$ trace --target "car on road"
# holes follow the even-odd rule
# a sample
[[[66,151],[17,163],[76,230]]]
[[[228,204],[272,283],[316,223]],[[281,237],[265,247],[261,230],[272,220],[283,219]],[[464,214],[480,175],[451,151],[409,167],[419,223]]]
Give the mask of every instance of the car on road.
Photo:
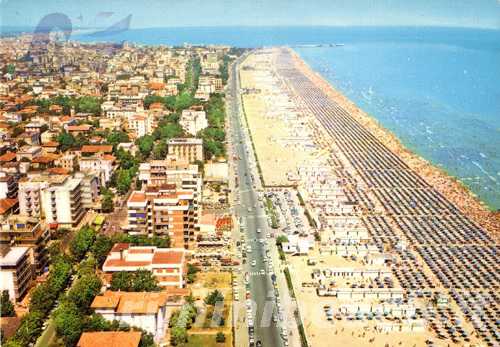
[[[251,263],[252,266],[256,266],[256,260],[253,260]]]
[[[252,208],[250,207],[248,207],[247,211],[250,212],[252,212]]]
[[[261,233],[261,229],[259,227],[257,230],[257,233]]]

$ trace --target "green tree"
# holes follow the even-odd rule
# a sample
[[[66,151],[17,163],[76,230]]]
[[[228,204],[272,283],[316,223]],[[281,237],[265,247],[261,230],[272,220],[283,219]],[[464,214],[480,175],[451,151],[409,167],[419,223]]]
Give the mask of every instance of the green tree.
[[[123,131],[113,131],[106,137],[106,141],[110,144],[114,146],[116,146],[121,143],[125,143],[130,141],[128,134]]]
[[[96,232],[93,228],[87,227],[82,227],[76,234],[74,238],[71,242],[70,245],[71,254],[77,259],[82,259],[85,254],[91,247],[94,241],[96,236]]]
[[[119,194],[122,195],[126,194],[129,190],[132,182],[132,178],[129,170],[118,169],[116,175],[116,187]]]
[[[91,249],[91,250],[95,257],[98,265],[101,266],[104,262],[108,254],[112,248],[114,243],[113,242],[110,238],[104,235],[98,235]]]
[[[152,157],[153,155],[153,159],[160,160],[165,159],[166,156],[168,152],[167,150],[167,146],[166,142],[162,141],[159,141],[154,147]]]
[[[216,334],[216,338],[215,338],[217,343],[221,343],[225,342],[226,338],[224,333],[223,332],[219,332]]]
[[[116,156],[120,163],[120,168],[128,170],[131,169],[135,169],[138,164],[137,161],[131,153],[122,149],[120,149],[116,151]]]
[[[67,346],[75,346],[80,336],[83,331],[84,326],[85,318],[76,305],[70,301],[63,301],[56,311],[54,315],[54,320],[53,320],[57,335],[61,337],[64,341]]]
[[[158,284],[156,279],[149,270],[138,270],[131,272],[117,272],[113,273],[111,283],[111,290],[117,290],[137,292],[146,291],[158,291],[159,289]]]
[[[89,113],[96,115],[100,115],[101,107],[101,100],[98,98],[90,96],[82,96],[82,97],[78,99],[76,106],[76,112]]]
[[[149,155],[151,152],[153,148],[154,142],[153,137],[149,135],[144,135],[146,136],[141,137],[136,140],[136,144],[137,144],[141,153],[145,158],[149,157]]]
[[[192,96],[192,94],[186,91],[177,96],[175,104],[175,110],[179,112],[185,109],[187,109],[194,105],[196,103],[196,99]]]
[[[188,283],[192,283],[196,280],[196,276],[200,269],[192,264],[188,264],[187,267],[187,281]]]
[[[175,123],[169,123],[161,125],[156,129],[154,130],[153,134],[153,138],[156,140],[161,140],[159,139],[167,140],[172,138],[181,136],[183,133],[182,127],[179,124]]]
[[[11,301],[10,298],[9,293],[7,290],[3,290],[1,295],[0,298],[0,317],[12,317],[16,315],[14,308],[14,306]]]
[[[205,304],[212,306],[215,306],[217,302],[221,302],[224,301],[224,297],[222,293],[218,290],[216,289],[207,295],[207,296],[204,300]]]
[[[171,329],[171,341],[170,341],[173,346],[175,346],[183,344],[188,341],[188,337],[186,328],[175,326]]]
[[[97,261],[94,255],[90,253],[90,255],[79,263],[77,267],[77,276],[82,277],[92,275],[94,274],[97,267]]]
[[[107,331],[111,330],[111,323],[105,319],[104,319],[102,315],[93,313],[89,316],[86,317],[84,330],[87,331]]]
[[[115,272],[112,274],[111,285],[111,290],[115,290],[130,291],[131,287],[131,281],[132,275],[128,272],[121,271],[119,272]]]
[[[169,110],[174,111],[175,109],[176,101],[176,97],[174,96],[169,96],[164,99],[164,104]]]
[[[147,333],[143,331],[139,345],[139,347],[152,347],[156,346],[154,340],[153,335],[149,333]]]
[[[60,147],[63,152],[73,148],[77,147],[77,142],[75,138],[72,134],[68,133],[64,131],[57,136],[56,141],[59,143]]]
[[[158,284],[156,279],[150,271],[146,270],[137,270],[134,274],[132,285],[132,291],[138,292],[141,291],[155,291],[159,290]]]
[[[276,238],[276,245],[280,247],[283,245],[281,244],[288,242],[288,240],[287,236],[283,235],[281,235]]]
[[[114,208],[113,198],[112,195],[104,195],[102,201],[102,210],[104,213],[108,213],[113,212]]]
[[[42,330],[43,323],[44,317],[43,313],[36,311],[31,311],[22,318],[20,325],[16,331],[13,339],[23,346],[26,346],[35,341],[36,338],[41,334]]]
[[[15,65],[13,64],[8,64],[6,68],[6,73],[13,75],[15,72]]]
[[[102,282],[98,276],[94,274],[86,275],[80,278],[73,286],[68,293],[68,299],[72,301],[76,305],[80,312],[86,312],[91,304],[94,298],[99,292],[102,286]]]
[[[159,96],[153,95],[149,95],[144,98],[144,107],[147,109],[149,109],[150,105],[154,103],[162,103],[162,105],[165,101],[165,98]]]

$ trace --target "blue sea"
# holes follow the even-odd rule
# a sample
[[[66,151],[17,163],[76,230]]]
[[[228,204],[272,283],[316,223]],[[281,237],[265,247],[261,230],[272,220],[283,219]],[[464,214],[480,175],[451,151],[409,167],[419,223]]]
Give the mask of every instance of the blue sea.
[[[500,209],[500,31],[461,28],[373,27],[221,27],[217,28],[165,28],[131,30],[116,34],[79,35],[72,38],[83,41],[128,41],[146,44],[180,45],[184,43],[201,44],[224,44],[241,47],[255,47],[279,45],[291,45],[312,68],[316,70],[365,111],[377,119],[385,127],[396,134],[407,147],[459,179],[493,209]],[[330,47],[334,42],[344,45]],[[323,47],[312,47],[304,45],[323,45]]]

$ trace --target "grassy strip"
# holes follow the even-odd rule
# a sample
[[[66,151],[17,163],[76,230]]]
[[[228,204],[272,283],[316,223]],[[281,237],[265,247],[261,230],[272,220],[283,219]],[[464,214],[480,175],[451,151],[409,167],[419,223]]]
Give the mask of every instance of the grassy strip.
[[[287,285],[290,292],[291,297],[294,298],[295,298],[295,295],[293,285],[289,271],[289,270],[287,266],[284,270],[284,272],[286,279]]]
[[[281,246],[278,246],[279,257],[281,261],[285,261],[286,259],[285,253],[284,252]]]
[[[273,229],[277,229],[278,227],[278,222],[275,209],[271,199],[270,199],[266,197],[265,199],[266,203],[266,210],[270,216],[271,218],[271,226]]]
[[[298,325],[298,329],[300,337],[301,346],[304,347],[308,347],[308,344],[305,332],[303,325],[300,321],[300,319],[298,316],[297,319],[299,321]]]
[[[305,208],[305,212],[304,213],[307,219],[308,219],[309,225],[313,228],[317,228],[317,226],[316,222],[312,217],[309,212],[305,207],[305,203],[303,199],[303,198],[299,192],[297,192],[297,196],[299,200],[300,205]]]

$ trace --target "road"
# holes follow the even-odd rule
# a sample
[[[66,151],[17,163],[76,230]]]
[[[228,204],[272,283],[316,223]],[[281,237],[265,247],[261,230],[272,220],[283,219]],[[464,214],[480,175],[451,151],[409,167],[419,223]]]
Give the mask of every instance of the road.
[[[257,241],[262,238],[267,240],[266,235],[269,230],[265,212],[258,199],[258,191],[261,187],[252,154],[251,145],[248,138],[245,134],[245,127],[242,122],[240,98],[238,92],[239,85],[238,64],[233,64],[228,86],[228,109],[231,119],[231,137],[230,141],[233,145],[234,154],[242,159],[235,161],[235,171],[239,184],[240,205],[235,207],[235,212],[245,224],[246,244],[251,246],[252,251],[247,254],[247,261],[242,270],[250,272],[248,289],[254,304],[253,314],[254,318],[254,329],[255,341],[261,341],[263,346],[282,346],[283,342],[280,333],[280,329],[272,320],[272,314],[275,309],[274,294],[274,288],[264,260],[266,244]],[[264,275],[258,274],[262,269],[266,270]],[[269,239],[269,243],[274,242],[273,238]],[[255,184],[251,182],[253,174]],[[256,233],[259,228],[262,233]],[[250,265],[255,260],[255,266]]]

